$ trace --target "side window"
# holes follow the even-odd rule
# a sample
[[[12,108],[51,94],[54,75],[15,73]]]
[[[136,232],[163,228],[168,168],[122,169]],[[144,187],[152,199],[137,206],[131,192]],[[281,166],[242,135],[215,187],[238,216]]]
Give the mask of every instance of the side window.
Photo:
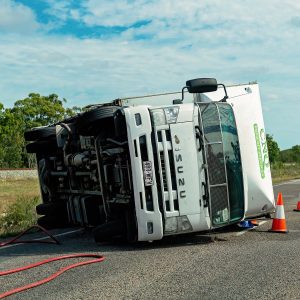
[[[209,172],[210,185],[214,185],[219,184],[226,183],[225,165],[223,151],[221,130],[219,114],[218,108],[215,103],[208,103],[208,104],[201,106],[201,111],[203,128],[206,147],[205,147]]]
[[[228,185],[230,208],[230,217],[231,221],[240,219],[243,215],[244,207],[244,196],[243,177],[239,143],[237,131],[234,114],[231,106],[227,104],[223,104],[219,103],[219,108],[221,124],[223,140],[224,155],[226,164],[227,179]]]
[[[221,130],[220,125],[219,115],[217,105],[213,103],[208,103],[210,104],[200,106],[201,110],[202,121],[206,143],[209,143],[222,142]]]

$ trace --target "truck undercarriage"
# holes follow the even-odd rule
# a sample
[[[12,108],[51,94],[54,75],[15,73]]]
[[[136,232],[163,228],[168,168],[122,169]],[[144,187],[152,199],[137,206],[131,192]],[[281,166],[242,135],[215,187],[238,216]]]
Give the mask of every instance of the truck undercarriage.
[[[133,201],[130,161],[125,120],[121,108],[117,106],[99,106],[79,115],[48,127],[37,128],[25,133],[25,139],[32,142],[26,146],[27,152],[36,154],[43,203],[37,206],[37,213],[43,216],[38,219],[38,224],[49,228],[76,225],[89,227],[100,226],[95,231],[95,237],[101,239],[106,235],[119,234],[126,234],[128,240],[134,240],[136,235],[136,228]]]

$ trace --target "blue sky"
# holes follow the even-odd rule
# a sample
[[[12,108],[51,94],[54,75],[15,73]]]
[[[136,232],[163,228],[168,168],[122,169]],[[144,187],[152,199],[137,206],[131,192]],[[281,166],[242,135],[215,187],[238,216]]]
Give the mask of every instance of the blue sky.
[[[67,98],[69,106],[77,105],[81,106],[125,96],[141,95],[149,93],[180,90],[187,79],[199,77],[213,77],[226,84],[246,83],[257,79],[260,85],[266,129],[278,142],[281,149],[285,149],[300,143],[300,104],[299,89],[300,67],[300,2],[292,0],[206,0],[202,1],[188,0],[177,1],[165,0],[109,0],[0,0],[0,101],[7,107],[11,107],[16,100],[25,98],[30,92],[37,92],[45,95],[56,93],[62,98]]]

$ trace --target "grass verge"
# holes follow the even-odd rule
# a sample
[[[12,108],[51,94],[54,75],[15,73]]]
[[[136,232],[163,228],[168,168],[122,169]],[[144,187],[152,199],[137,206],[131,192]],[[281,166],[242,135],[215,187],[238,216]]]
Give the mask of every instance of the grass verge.
[[[0,237],[13,236],[26,229],[30,226],[36,223],[37,216],[35,210],[35,206],[40,203],[39,184],[37,179],[8,179],[6,180],[0,180]]]
[[[14,202],[7,207],[6,211],[0,214],[0,237],[5,237],[15,235],[26,229],[34,224],[36,224],[37,216],[35,209],[36,205],[40,203],[40,197],[28,197],[22,196],[24,197],[20,197]]]
[[[6,211],[7,207],[13,203],[19,198],[26,197],[31,198],[38,197],[40,194],[38,179],[8,179],[4,180],[0,180],[0,214]]]
[[[274,164],[271,169],[273,184],[295,179],[300,179],[300,164],[290,164],[276,163],[278,164]]]

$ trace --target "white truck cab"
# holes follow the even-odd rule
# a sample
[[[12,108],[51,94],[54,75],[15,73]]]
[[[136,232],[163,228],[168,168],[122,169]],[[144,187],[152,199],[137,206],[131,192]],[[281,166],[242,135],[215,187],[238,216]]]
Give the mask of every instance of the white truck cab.
[[[69,225],[94,226],[95,237],[97,241],[105,240],[114,235],[123,235],[130,241],[150,241],[162,239],[164,236],[211,230],[239,222],[245,219],[268,215],[274,211],[274,198],[258,84],[249,84],[226,87],[214,79],[203,78],[188,81],[181,92],[120,99],[105,104],[92,106],[85,112],[77,116],[47,127],[49,135],[45,134],[45,128],[36,128],[24,134],[27,141],[40,136],[27,146],[27,151],[36,153],[43,201],[37,208],[37,212],[44,216],[39,219],[39,223],[47,227],[53,227]]]

